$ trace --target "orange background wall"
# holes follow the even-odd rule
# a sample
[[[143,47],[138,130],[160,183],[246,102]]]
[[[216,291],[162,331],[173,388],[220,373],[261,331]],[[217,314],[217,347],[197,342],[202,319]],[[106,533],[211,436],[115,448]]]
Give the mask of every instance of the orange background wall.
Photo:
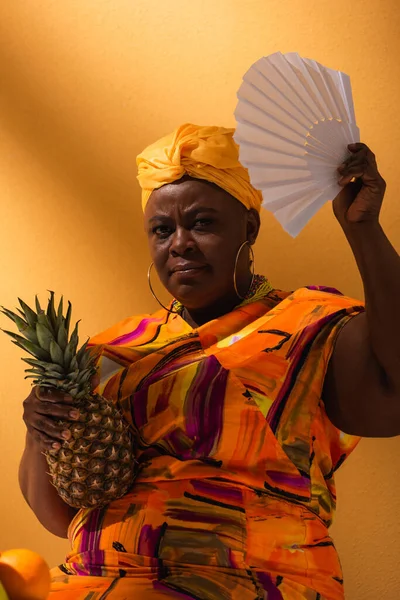
[[[381,221],[394,244],[400,249],[400,205],[398,195],[400,132],[398,109],[400,90],[399,0],[335,0],[195,0],[73,0],[56,2],[48,0],[14,0],[0,5],[0,198],[1,214],[0,259],[0,304],[12,308],[18,296],[31,303],[36,292],[45,303],[49,288],[73,301],[75,319],[81,318],[82,340],[130,314],[156,308],[146,286],[146,271],[149,260],[142,229],[138,187],[135,181],[135,155],[146,144],[185,121],[232,126],[235,94],[245,70],[260,56],[276,51],[294,51],[351,74],[358,122],[364,139],[374,150],[389,188]],[[347,596],[350,600],[395,599],[400,598],[399,540],[400,536],[400,441],[365,440],[338,475],[339,507],[333,530],[344,566]],[[349,248],[327,204],[295,241],[286,235],[266,212],[256,253],[257,271],[267,274],[276,287],[287,289],[314,283],[334,285],[350,296],[362,297],[362,286]],[[29,394],[29,382],[25,381],[20,351],[2,334],[0,338],[0,474],[0,547],[27,546],[42,553],[52,565],[62,560],[68,544],[44,531],[23,501],[17,485],[17,468],[23,447],[22,401]],[[4,317],[0,326],[9,328]]]

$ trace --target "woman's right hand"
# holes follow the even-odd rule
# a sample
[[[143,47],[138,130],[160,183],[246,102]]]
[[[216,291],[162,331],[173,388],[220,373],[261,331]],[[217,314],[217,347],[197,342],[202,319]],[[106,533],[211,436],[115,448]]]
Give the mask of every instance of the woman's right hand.
[[[63,428],[58,423],[59,420],[70,421],[77,421],[79,418],[79,411],[73,404],[73,398],[56,389],[34,386],[29,395],[23,402],[23,419],[26,425],[28,432],[31,436],[39,445],[43,451],[60,448],[62,441],[70,439],[71,432]]]
[[[54,388],[50,388],[34,386],[29,395],[23,402],[23,419],[25,423],[29,434],[39,445],[43,451],[60,448],[62,441],[67,440],[71,437],[71,432],[58,424],[58,420],[69,421],[73,422],[79,420],[80,415],[79,410],[74,405],[74,401],[72,397]],[[90,381],[92,390],[96,389],[100,382],[100,378],[97,372]]]

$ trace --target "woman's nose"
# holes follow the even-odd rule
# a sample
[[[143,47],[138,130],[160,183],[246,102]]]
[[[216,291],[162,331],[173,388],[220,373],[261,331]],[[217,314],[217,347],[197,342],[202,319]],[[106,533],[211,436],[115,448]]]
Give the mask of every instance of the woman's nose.
[[[173,254],[178,255],[182,255],[185,253],[194,249],[194,242],[191,236],[190,231],[182,227],[177,227],[171,238],[170,251]]]

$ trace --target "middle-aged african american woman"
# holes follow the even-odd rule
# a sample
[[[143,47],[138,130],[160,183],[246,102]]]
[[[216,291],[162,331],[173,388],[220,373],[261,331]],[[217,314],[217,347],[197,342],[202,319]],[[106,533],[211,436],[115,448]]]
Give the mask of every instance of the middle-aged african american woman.
[[[195,599],[212,600],[343,600],[344,592],[340,563],[328,531],[336,504],[334,474],[363,436],[386,437],[400,434],[400,258],[384,233],[379,218],[385,187],[372,153],[363,143],[350,146],[351,156],[340,169],[342,190],[332,206],[356,259],[365,289],[365,304],[322,286],[307,286],[290,293],[275,289],[265,277],[253,274],[254,262],[251,250],[259,231],[261,198],[240,162],[231,129],[187,125],[146,149],[138,159],[145,227],[155,271],[175,300],[157,313],[129,317],[90,340],[90,346],[99,354],[96,390],[119,404],[138,437],[137,458],[141,467],[131,491],[105,508],[75,511],[62,502],[50,483],[42,450],[61,438],[61,432],[50,415],[67,417],[72,407],[56,393],[41,395],[36,388],[25,401],[27,443],[19,475],[23,493],[42,524],[55,534],[70,537],[72,548],[64,564],[53,570],[51,600]]]

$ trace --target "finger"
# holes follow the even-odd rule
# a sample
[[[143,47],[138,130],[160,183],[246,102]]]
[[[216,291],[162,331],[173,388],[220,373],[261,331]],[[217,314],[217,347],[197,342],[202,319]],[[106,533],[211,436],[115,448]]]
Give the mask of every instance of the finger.
[[[367,170],[367,165],[364,163],[358,164],[358,163],[348,167],[343,171],[341,173],[342,176],[346,176],[350,175],[355,176],[359,176],[366,172]]]
[[[361,142],[356,142],[358,143],[354,143],[348,144],[347,148],[351,151],[350,152],[356,153],[362,151],[366,151],[364,152],[370,151],[368,146],[365,144]]]
[[[380,177],[376,161],[375,156],[372,152],[368,150],[368,152],[356,155],[352,157],[352,161],[348,159],[338,167],[338,171],[342,176],[346,176],[353,173],[353,176],[360,176],[359,173],[365,174],[370,177],[375,178]]]
[[[363,171],[363,170],[352,169],[349,173],[340,177],[338,181],[338,184],[343,187],[349,184],[350,182],[359,181],[365,186],[380,192],[385,191],[386,185],[385,180],[381,177],[379,173],[375,171],[372,172],[368,170]]]
[[[35,394],[38,400],[43,400],[48,402],[61,403],[72,403],[73,399],[72,396],[54,388],[52,388],[41,386],[39,389],[39,386],[35,386]]]
[[[56,450],[61,448],[61,443],[57,440],[48,436],[41,431],[31,427],[30,432],[31,436],[38,442],[43,451],[47,451],[52,450]]]
[[[39,400],[36,396],[32,399],[30,396],[23,402],[24,414],[24,420],[30,420],[30,415],[38,413],[49,417],[75,421],[79,420],[81,416],[79,409],[73,404],[59,404],[46,400]]]
[[[71,437],[71,432],[51,418],[36,414],[34,419],[32,419],[31,423],[31,427],[36,430],[41,432],[53,440],[58,441],[69,440]]]
[[[344,186],[351,182],[352,182],[358,179],[362,180],[364,175],[364,171],[357,169],[352,170],[339,178],[338,183],[339,185]]]
[[[365,171],[368,167],[368,163],[365,159],[363,160],[355,160],[351,162],[347,163],[343,163],[339,166],[337,170],[341,175],[345,175],[350,172],[351,169],[357,169],[363,171]]]
[[[362,143],[358,143],[356,144],[351,144],[347,147],[354,153],[344,161],[344,165],[350,164],[354,161],[361,160],[365,160],[366,164],[374,168],[378,171],[375,154],[372,152],[368,146]]]
[[[58,405],[52,402],[40,401],[35,407],[35,412],[48,417],[56,418],[75,421],[80,418],[80,411],[73,405]]]
[[[374,169],[378,172],[378,168],[375,154],[370,150],[368,148],[367,157],[367,163],[370,167]]]

